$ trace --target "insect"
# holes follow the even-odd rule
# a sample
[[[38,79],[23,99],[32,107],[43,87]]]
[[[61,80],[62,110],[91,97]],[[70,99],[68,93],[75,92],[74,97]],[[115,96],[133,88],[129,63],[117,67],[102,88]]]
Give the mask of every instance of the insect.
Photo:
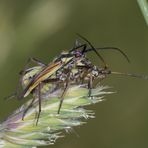
[[[88,80],[89,84],[90,91],[92,87],[92,83],[91,79],[88,78],[89,77],[88,74],[89,73],[91,72],[92,65],[90,61],[86,60],[86,58],[80,58],[80,59],[76,61],[72,61],[71,63],[67,63],[62,69],[58,70],[47,79],[41,82],[47,84],[55,82],[54,83],[54,84],[63,83],[64,86],[65,84],[64,90],[61,97],[60,97],[61,99],[58,111],[59,114],[60,110],[64,97],[64,96],[66,92],[67,87],[68,89],[68,84],[71,83],[75,83],[80,81],[78,80],[83,80],[83,78],[86,82],[86,78]],[[34,76],[39,74],[36,74],[37,73],[41,73],[39,72],[42,70],[36,69],[29,69],[37,72],[32,77],[32,80],[30,80],[31,83],[33,79],[34,81]],[[25,112],[24,113],[24,117],[27,110],[27,108]],[[73,64],[77,65],[74,68]],[[37,89],[41,92],[40,89],[40,88]],[[42,69],[44,68],[42,67],[39,68]],[[28,71],[26,74],[27,74],[30,72]],[[40,93],[40,94],[41,95],[43,93]],[[40,107],[40,102],[39,105]],[[30,84],[29,82],[28,84]],[[91,91],[90,92],[91,95]],[[68,78],[70,79],[67,79]],[[43,85],[44,87],[44,84]],[[29,110],[29,107],[28,108]]]
[[[36,59],[33,58],[30,60],[36,63],[41,67],[31,68],[23,71],[22,74],[22,78],[30,74],[26,82],[23,79],[24,85],[24,87],[22,92],[18,97],[20,100],[36,90],[38,90],[39,110],[37,121],[38,122],[41,110],[41,91],[40,93],[42,83],[46,83],[57,82],[62,81],[64,85],[64,90],[60,98],[61,98],[60,104],[59,107],[58,112],[59,114],[60,110],[64,97],[66,90],[67,90],[69,81],[72,81],[71,78],[78,80],[78,77],[80,80],[80,76],[85,77],[84,75],[80,74],[85,69],[92,67],[91,63],[88,59],[87,61],[86,55],[85,53],[92,51],[94,51],[99,57],[103,63],[104,65],[104,69],[107,69],[108,66],[102,57],[97,51],[97,50],[106,49],[112,49],[117,50],[123,54],[125,58],[129,61],[129,60],[126,54],[121,51],[120,49],[112,47],[96,48],[94,48],[90,42],[86,39],[83,37],[79,35],[81,38],[87,42],[87,44],[84,44],[76,43],[75,47],[74,47],[67,52],[63,54],[62,54],[56,58],[50,63],[47,65]],[[80,72],[77,75],[77,79],[75,74],[74,78],[72,70],[75,70]],[[23,118],[24,118],[26,111],[27,113],[28,107],[24,113]],[[33,103],[34,99],[33,99],[31,104],[29,106]],[[88,49],[88,45],[90,46]]]
[[[85,59],[84,61],[81,59],[77,64],[75,68],[74,66],[71,70],[71,73],[68,75],[68,73],[64,71],[64,68],[61,69],[63,70],[58,72],[60,73],[56,75],[57,74],[51,75],[53,76],[41,83],[44,85],[40,85],[40,88],[38,88],[40,92],[40,97],[41,97],[48,92],[49,93],[53,91],[54,88],[55,90],[59,88],[57,85],[60,83],[68,85],[72,84],[88,83],[89,93],[88,95],[91,96],[91,88],[92,90],[94,80],[101,80],[107,77],[107,75],[114,74],[131,76],[132,77],[137,77],[145,79],[148,79],[148,77],[140,75],[127,73],[115,72],[111,71],[109,68],[94,66],[90,61]],[[41,71],[42,67],[43,66],[36,66],[26,70],[26,72],[23,77],[22,82],[23,87],[24,85],[24,89],[26,85],[27,86],[31,78],[33,79],[34,75],[35,75]],[[24,115],[31,106],[33,104],[30,104],[27,109],[24,113]],[[66,80],[66,79],[68,77],[68,84]],[[82,63],[84,62],[87,62],[87,64]],[[34,94],[38,93],[36,92],[32,93]],[[33,103],[34,99],[32,102]],[[66,66],[68,66],[67,64]],[[66,92],[65,90],[64,92]],[[67,71],[67,68],[66,69]]]

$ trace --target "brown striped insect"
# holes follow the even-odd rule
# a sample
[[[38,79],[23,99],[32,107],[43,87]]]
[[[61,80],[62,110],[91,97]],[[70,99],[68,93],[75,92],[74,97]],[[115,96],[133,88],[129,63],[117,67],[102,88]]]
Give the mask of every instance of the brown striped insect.
[[[80,59],[82,60],[77,61],[76,67],[71,69],[70,68],[70,73],[67,72],[67,68],[62,67],[62,71],[59,71],[59,74],[55,74],[51,77],[48,79],[42,82],[43,85],[40,85],[40,89],[38,86],[38,90],[40,91],[40,97],[42,97],[45,93],[45,97],[47,97],[46,94],[48,94],[54,90],[54,91],[63,85],[67,87],[64,88],[67,89],[69,85],[74,84],[78,85],[81,84],[88,84],[89,92],[88,96],[92,97],[91,96],[91,89],[93,88],[93,84],[95,80],[101,81],[109,75],[112,74],[124,75],[133,77],[137,77],[145,79],[148,79],[148,77],[140,75],[127,73],[115,72],[112,71],[108,68],[101,67],[93,65],[90,61],[85,59]],[[29,82],[29,77],[34,77],[34,73],[35,74],[41,71],[42,67],[41,66],[38,66],[28,69],[23,77],[22,82],[25,87]],[[26,111],[25,109],[24,116],[27,111],[30,108],[32,104],[30,104],[30,107],[29,105]],[[62,94],[66,93],[66,90],[64,90]],[[61,106],[60,107],[57,113],[59,113]],[[64,100],[64,96],[62,96],[63,98]],[[61,84],[63,84],[62,85],[58,85]],[[36,87],[35,91],[37,89]],[[37,96],[39,95],[37,94],[36,94]],[[85,60],[85,65],[84,63]],[[33,92],[36,93],[38,92]],[[86,63],[87,61],[87,65]],[[68,66],[67,64],[66,66]],[[61,104],[61,101],[60,102]]]
[[[104,64],[104,69],[107,69],[108,66],[102,57],[97,51],[97,50],[102,49],[112,49],[120,51],[126,58],[129,61],[128,57],[123,53],[120,49],[112,47],[98,48],[94,48],[90,42],[86,39],[84,37],[80,36],[83,39],[90,45],[89,49],[87,44],[78,44],[66,53],[62,54],[57,58],[47,65],[42,63],[39,61],[35,59],[31,59],[31,60],[41,65],[41,69],[32,76],[29,82],[25,87],[20,95],[18,95],[18,98],[21,99],[27,96],[35,90],[37,89],[38,90],[39,110],[39,111],[36,124],[38,123],[39,115],[40,117],[41,107],[41,93],[40,91],[42,82],[43,83],[48,83],[59,82],[63,82],[64,86],[64,90],[60,98],[60,103],[58,111],[59,114],[60,110],[64,97],[65,94],[68,87],[68,83],[71,82],[75,82],[76,84],[76,81],[72,81],[73,74],[72,70],[74,69],[80,71],[81,68],[82,73],[84,69],[87,69],[86,71],[88,71],[88,67],[89,67],[89,69],[93,67],[90,63],[92,63],[88,60],[87,60],[85,52],[86,53],[90,51],[94,51],[99,57]],[[74,78],[75,80],[80,79],[80,73],[76,75],[78,78],[77,79],[75,75]],[[27,73],[23,73],[22,71],[22,77],[29,72],[24,71]],[[26,111],[27,113],[28,107],[24,113],[23,118],[24,118]],[[83,75],[84,79],[86,76]],[[84,74],[87,75],[88,78],[88,74]],[[32,105],[31,103],[30,106]]]

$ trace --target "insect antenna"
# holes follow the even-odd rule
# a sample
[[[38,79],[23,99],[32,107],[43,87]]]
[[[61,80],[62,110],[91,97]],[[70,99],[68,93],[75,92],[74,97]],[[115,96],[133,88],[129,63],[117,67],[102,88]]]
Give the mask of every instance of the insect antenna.
[[[103,58],[97,51],[94,47],[86,38],[81,35],[77,33],[77,35],[89,44],[93,51],[94,51],[104,64],[106,69],[108,66]],[[86,52],[86,49],[85,49],[81,52],[84,53]]]
[[[112,72],[111,70],[111,74],[121,75],[133,77],[144,79],[148,79],[148,76],[138,74],[128,73],[116,72]]]
[[[126,60],[130,63],[130,59],[128,57],[120,48],[112,47],[101,47],[97,48],[94,49],[98,50],[114,50],[118,51],[124,56]],[[94,50],[91,48],[90,49],[86,49],[86,52]]]

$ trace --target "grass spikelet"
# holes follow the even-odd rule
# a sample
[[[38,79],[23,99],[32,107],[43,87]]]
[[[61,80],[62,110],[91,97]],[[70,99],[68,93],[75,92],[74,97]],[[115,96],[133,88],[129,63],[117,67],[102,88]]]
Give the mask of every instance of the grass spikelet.
[[[22,116],[24,111],[30,102],[31,100],[26,103],[14,112],[4,121],[0,125],[0,148],[36,148],[34,147],[49,145],[54,144],[57,139],[64,136],[64,131],[68,131],[74,127],[82,125],[85,123],[83,119],[94,118],[94,112],[90,110],[84,109],[84,105],[85,106],[97,103],[103,100],[103,95],[113,93],[105,90],[109,87],[99,86],[92,90],[91,97],[88,97],[89,90],[87,89],[86,85],[71,85],[68,90],[64,98],[64,101],[59,115],[57,112],[59,105],[59,95],[62,91],[62,89],[57,90],[51,94],[47,94],[42,100],[42,109],[38,124],[36,127],[36,116],[38,112],[38,101],[35,101],[32,106],[28,111],[25,116],[24,120],[22,120]]]

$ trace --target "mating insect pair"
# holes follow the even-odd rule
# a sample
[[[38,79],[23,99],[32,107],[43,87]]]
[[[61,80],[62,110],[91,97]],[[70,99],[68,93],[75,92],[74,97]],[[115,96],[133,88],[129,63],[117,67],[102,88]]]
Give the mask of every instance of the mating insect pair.
[[[17,96],[20,100],[21,99],[27,96],[31,93],[33,93],[38,94],[39,110],[36,125],[38,122],[41,110],[41,98],[43,93],[42,92],[43,88],[48,84],[50,84],[49,91],[53,91],[53,86],[55,86],[54,90],[55,89],[56,89],[62,86],[63,90],[63,92],[60,97],[60,101],[59,108],[57,112],[60,113],[60,111],[64,97],[69,85],[72,83],[77,84],[84,83],[88,83],[89,93],[88,95],[91,96],[91,89],[93,86],[93,82],[97,77],[100,81],[101,80],[106,77],[106,75],[113,73],[116,74],[122,74],[131,76],[142,77],[137,75],[120,73],[115,72],[111,72],[108,68],[108,66],[102,57],[97,51],[97,50],[106,49],[112,49],[120,51],[125,57],[128,61],[130,61],[129,60],[125,53],[123,53],[120,49],[112,47],[98,48],[94,48],[90,42],[86,39],[84,37],[80,36],[80,37],[87,42],[84,44],[79,43],[81,42],[76,42],[75,46],[73,48],[66,52],[61,54],[50,63],[47,65],[37,60],[32,58],[31,60],[39,65],[40,66],[33,67],[25,70],[21,72],[21,82],[23,85],[23,91]],[[86,57],[86,53],[90,51],[93,51],[98,55],[102,62],[103,62],[104,66],[102,66],[98,67],[92,64],[90,60]],[[22,118],[24,118],[26,113],[33,103],[36,98],[37,97],[34,97],[30,105],[25,110]]]

